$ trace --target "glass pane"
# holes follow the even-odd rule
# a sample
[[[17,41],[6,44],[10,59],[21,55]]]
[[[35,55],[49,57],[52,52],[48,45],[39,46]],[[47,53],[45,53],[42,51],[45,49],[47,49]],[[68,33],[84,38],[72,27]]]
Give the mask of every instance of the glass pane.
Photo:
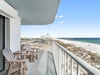
[[[2,35],[4,35],[3,31],[4,33],[3,22],[3,18],[0,14],[0,71],[3,70],[3,54],[2,53],[4,40],[4,36]]]

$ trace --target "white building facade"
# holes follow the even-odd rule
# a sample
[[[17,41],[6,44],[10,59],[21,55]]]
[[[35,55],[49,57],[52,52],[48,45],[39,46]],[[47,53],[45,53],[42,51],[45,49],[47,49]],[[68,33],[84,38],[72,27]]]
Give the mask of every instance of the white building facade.
[[[5,62],[4,63],[5,60],[3,56],[2,51],[4,48],[8,48],[12,50],[13,52],[19,50],[20,50],[20,31],[21,19],[18,15],[18,12],[3,0],[0,0],[0,17],[1,15],[0,20],[2,20],[0,24],[0,32],[1,30],[0,35],[0,54],[1,52],[0,57],[0,70],[1,72],[6,69]],[[3,21],[2,19],[3,16]]]
[[[21,31],[20,29],[21,25],[34,25],[34,24],[36,25],[41,24],[41,25],[53,23],[53,22],[55,18],[59,2],[59,0],[44,0],[40,1],[30,0],[31,1],[26,0],[22,1],[24,0],[0,0],[0,74],[2,75],[2,71],[6,69],[5,62],[5,60],[2,53],[3,49],[8,48],[12,50],[12,52],[14,52],[20,50],[20,38],[21,34],[20,31]]]

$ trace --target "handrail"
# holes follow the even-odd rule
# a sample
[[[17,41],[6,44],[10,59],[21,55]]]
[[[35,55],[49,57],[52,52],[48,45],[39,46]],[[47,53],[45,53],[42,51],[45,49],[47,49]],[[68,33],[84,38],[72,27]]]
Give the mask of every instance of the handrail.
[[[79,64],[82,68],[88,72],[88,75],[100,75],[100,70],[97,69],[92,66],[77,56],[71,52],[69,51],[65,48],[53,40],[52,41],[59,47],[66,53]]]

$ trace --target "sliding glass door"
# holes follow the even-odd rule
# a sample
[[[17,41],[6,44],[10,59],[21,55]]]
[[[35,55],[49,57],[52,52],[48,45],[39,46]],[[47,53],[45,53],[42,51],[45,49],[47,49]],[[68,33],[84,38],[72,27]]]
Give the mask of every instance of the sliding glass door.
[[[4,69],[5,65],[4,67],[5,62],[4,64],[4,58],[2,52],[5,47],[5,17],[4,17],[0,15],[0,72]]]

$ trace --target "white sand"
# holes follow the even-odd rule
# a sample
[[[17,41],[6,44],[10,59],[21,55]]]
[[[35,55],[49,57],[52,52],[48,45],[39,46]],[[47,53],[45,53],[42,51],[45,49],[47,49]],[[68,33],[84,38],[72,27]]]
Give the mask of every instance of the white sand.
[[[56,39],[61,41],[63,41],[61,42],[73,44],[78,47],[81,47],[92,52],[100,54],[100,45],[96,44],[89,43],[83,42],[74,41],[68,40]]]

